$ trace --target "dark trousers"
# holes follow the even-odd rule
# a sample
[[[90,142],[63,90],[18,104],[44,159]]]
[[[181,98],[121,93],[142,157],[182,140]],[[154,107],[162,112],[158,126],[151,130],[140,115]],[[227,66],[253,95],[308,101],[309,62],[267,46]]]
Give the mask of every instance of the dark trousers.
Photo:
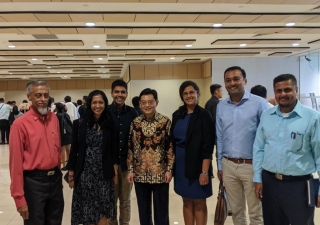
[[[168,212],[169,200],[169,183],[155,184],[143,183],[135,182],[135,188],[137,199],[139,213],[140,225],[153,225],[152,219],[151,196],[153,196],[154,223],[156,225],[169,225],[169,216]]]
[[[24,225],[61,225],[64,207],[64,202],[62,188],[62,175],[60,171],[56,171],[54,176],[40,176],[24,175],[24,189],[26,201],[28,206],[29,214],[29,219],[24,221]]]
[[[8,144],[9,142],[9,131],[10,127],[9,125],[9,121],[4,119],[2,119],[1,118],[0,123],[1,139],[2,143],[6,143],[5,142],[6,139]]]
[[[263,195],[262,203],[263,211],[264,225],[314,225],[314,207],[308,207],[307,196],[307,181],[284,181],[276,179],[273,175],[264,172],[262,173]]]

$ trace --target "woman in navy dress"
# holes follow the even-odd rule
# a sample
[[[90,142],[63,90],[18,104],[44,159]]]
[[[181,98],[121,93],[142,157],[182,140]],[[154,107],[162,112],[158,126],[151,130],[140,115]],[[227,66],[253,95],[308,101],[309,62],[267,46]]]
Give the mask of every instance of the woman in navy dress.
[[[203,225],[207,224],[207,210],[206,199],[212,195],[212,184],[211,179],[212,171],[212,167],[211,163],[214,145],[215,135],[215,125],[210,113],[198,105],[198,99],[200,95],[199,87],[192,81],[185,81],[179,88],[180,97],[184,104],[176,111],[173,114],[171,133],[173,140],[176,158],[174,170],[174,191],[183,198],[183,210],[184,220],[186,225]]]

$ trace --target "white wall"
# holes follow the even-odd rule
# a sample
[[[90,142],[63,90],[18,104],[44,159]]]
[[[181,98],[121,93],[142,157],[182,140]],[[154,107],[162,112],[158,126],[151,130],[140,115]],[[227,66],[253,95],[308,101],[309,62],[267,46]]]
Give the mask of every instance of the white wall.
[[[288,73],[295,75],[299,83],[299,57],[286,57],[264,58],[234,58],[212,59],[212,83],[220,84],[224,87],[224,79],[224,71],[228,68],[232,66],[239,66],[246,71],[248,81],[246,87],[248,91],[254,86],[259,84],[265,86],[267,90],[268,98],[273,96],[273,78],[281,74]],[[224,94],[223,98],[226,98],[228,96],[225,88],[224,89]]]
[[[157,109],[158,112],[171,118],[173,112],[178,109],[178,107],[182,105],[182,102],[179,95],[179,88],[182,83],[189,79],[172,79],[168,80],[130,80],[129,96],[133,97],[134,96],[138,96],[142,90],[146,88],[150,88],[154,89],[158,92],[158,96],[159,102]],[[195,82],[196,82],[200,89],[201,94],[200,99],[199,105],[203,106],[210,96],[210,92],[208,88],[204,85],[206,81],[211,84],[211,79],[190,79]],[[204,93],[209,92],[209,95]]]
[[[315,93],[316,97],[320,95],[320,80],[319,65],[320,61],[319,57],[319,53],[318,53],[307,56],[311,59],[311,62],[307,61],[304,56],[300,57],[300,84],[299,89],[300,95],[300,99],[302,103],[310,107],[312,107],[312,105],[309,93]],[[318,106],[320,110],[320,98],[317,98]]]

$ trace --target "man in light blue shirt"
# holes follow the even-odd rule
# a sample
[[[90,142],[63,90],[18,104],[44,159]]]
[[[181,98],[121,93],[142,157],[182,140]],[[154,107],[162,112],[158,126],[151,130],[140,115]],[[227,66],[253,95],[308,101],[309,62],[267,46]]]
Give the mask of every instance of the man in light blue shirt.
[[[285,224],[298,225],[313,225],[314,207],[308,207],[307,196],[307,184],[306,180],[310,179],[310,174],[317,171],[319,175],[320,167],[320,113],[301,104],[297,97],[298,88],[296,78],[290,74],[284,74],[273,79],[275,97],[279,105],[265,111],[262,116],[260,124],[258,128],[254,144],[253,157],[255,190],[257,198],[262,199],[264,222],[265,225],[281,225]],[[318,196],[317,203],[317,207],[320,207],[320,197]],[[317,190],[319,196],[320,190]]]
[[[7,145],[9,142],[9,133],[10,127],[8,118],[9,118],[10,113],[12,109],[13,108],[9,105],[4,103],[4,99],[2,98],[0,98],[0,124],[1,138],[1,142],[0,144],[5,144],[5,138],[7,141]]]
[[[218,178],[223,180],[226,190],[233,215],[233,223],[237,225],[247,225],[246,210],[246,206],[248,203],[248,211],[250,219],[250,225],[263,225],[261,202],[255,196],[253,177],[252,159],[253,155],[253,143],[262,112],[268,108],[268,104],[266,100],[258,96],[250,94],[245,88],[247,81],[245,72],[242,68],[235,66],[227,69],[224,74],[225,87],[229,93],[230,97],[225,100],[220,102],[217,107],[216,121],[217,143],[217,152]]]

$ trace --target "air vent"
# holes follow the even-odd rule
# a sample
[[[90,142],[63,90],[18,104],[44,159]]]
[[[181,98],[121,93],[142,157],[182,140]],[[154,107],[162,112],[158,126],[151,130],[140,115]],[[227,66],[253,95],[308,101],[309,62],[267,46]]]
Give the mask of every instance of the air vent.
[[[72,55],[68,54],[70,55],[67,54],[65,55],[56,55],[56,57],[60,58],[64,58],[68,57],[66,58],[73,57],[71,58],[75,57],[71,54]]]
[[[316,7],[311,9],[310,11],[317,10],[315,9],[320,9],[320,5]]]
[[[112,35],[107,35],[107,39],[118,39],[116,40],[123,39],[128,39],[128,35],[116,35],[110,34]]]
[[[58,37],[56,35],[52,34],[34,34],[33,36],[37,39],[58,39]]]
[[[109,54],[108,56],[109,58],[114,57],[125,57],[125,54]]]

